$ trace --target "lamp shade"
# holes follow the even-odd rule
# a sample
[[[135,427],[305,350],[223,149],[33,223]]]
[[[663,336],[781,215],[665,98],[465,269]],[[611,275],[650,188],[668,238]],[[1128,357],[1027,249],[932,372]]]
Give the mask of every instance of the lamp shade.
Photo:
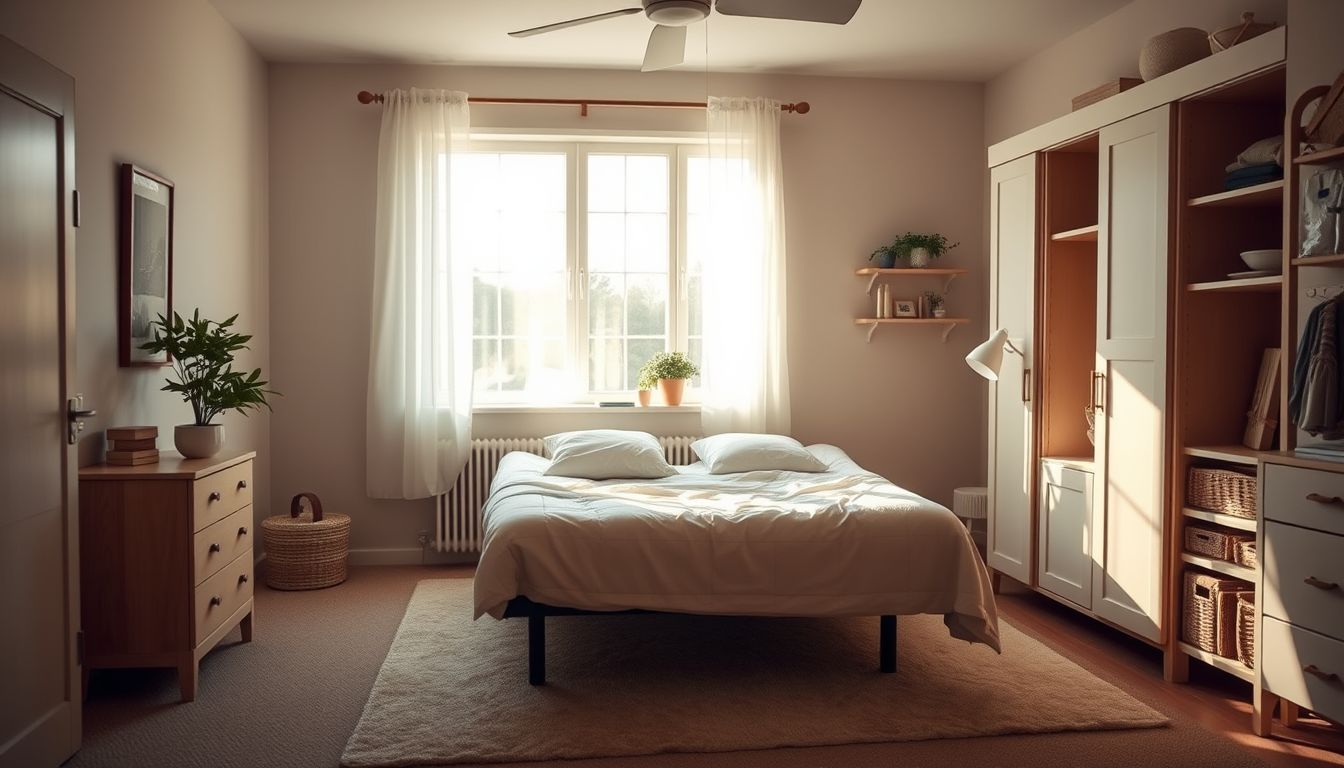
[[[979,345],[968,354],[965,359],[969,367],[987,380],[998,381],[1007,335],[1007,330],[1002,328],[995,331],[988,340]]]

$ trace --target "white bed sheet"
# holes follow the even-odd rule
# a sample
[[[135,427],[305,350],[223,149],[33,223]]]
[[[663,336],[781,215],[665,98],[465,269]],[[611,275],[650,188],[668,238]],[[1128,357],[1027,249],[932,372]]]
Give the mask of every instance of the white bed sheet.
[[[593,480],[543,476],[549,461],[533,454],[511,453],[501,460],[484,513],[484,541],[475,579],[475,616],[502,617],[507,602],[520,595],[544,604],[591,610],[641,609],[702,614],[780,616],[825,616],[942,614],[952,636],[1000,649],[996,611],[988,574],[964,525],[949,510],[861,468],[836,446],[814,445],[807,448],[829,467],[822,473],[763,471],[711,476],[700,463],[679,468],[676,476],[651,480]]]

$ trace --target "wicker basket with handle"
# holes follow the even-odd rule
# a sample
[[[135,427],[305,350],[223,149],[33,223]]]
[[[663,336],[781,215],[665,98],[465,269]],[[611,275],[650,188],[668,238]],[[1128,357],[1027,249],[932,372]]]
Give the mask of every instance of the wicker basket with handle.
[[[1253,593],[1254,587],[1249,583],[1192,570],[1187,570],[1184,575],[1182,636],[1186,642],[1208,652],[1229,658],[1236,658],[1236,616],[1238,595],[1242,593]]]
[[[1242,542],[1249,539],[1253,544],[1254,538],[1245,534],[1222,530],[1218,528],[1186,525],[1184,535],[1184,543],[1186,551],[1233,563],[1237,546]]]
[[[1256,542],[1254,538],[1248,537],[1238,540],[1235,544],[1233,561],[1238,564],[1253,569],[1257,567],[1257,555]]]
[[[1255,519],[1256,513],[1257,479],[1255,475],[1229,470],[1205,467],[1191,467],[1188,474],[1187,489],[1187,501],[1191,506],[1244,518]]]
[[[313,493],[299,493],[291,499],[290,514],[269,517],[262,521],[263,539],[266,551],[266,582],[271,588],[283,590],[307,590],[333,586],[346,580],[350,529],[350,516],[338,514],[324,515],[320,500]],[[311,511],[302,511],[305,500]]]
[[[1236,651],[1237,657],[1247,668],[1254,668],[1255,630],[1256,610],[1254,593],[1242,593],[1238,595],[1236,622]]]

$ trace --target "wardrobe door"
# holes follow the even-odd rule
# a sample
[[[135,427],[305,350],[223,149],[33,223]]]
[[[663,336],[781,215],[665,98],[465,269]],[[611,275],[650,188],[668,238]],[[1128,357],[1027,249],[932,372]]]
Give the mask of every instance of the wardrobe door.
[[[1033,304],[1037,238],[1037,157],[1033,154],[991,169],[991,204],[990,271],[991,288],[990,329],[1006,328],[1011,341],[1026,357],[1005,351],[998,380],[989,384],[989,436],[987,558],[989,567],[1024,583],[1031,584],[1034,510],[1034,478],[1033,419],[1029,370],[1032,353]]]
[[[1090,532],[1093,509],[1093,473],[1045,460],[1041,462],[1041,498],[1039,515],[1038,562],[1039,587],[1089,609],[1092,597],[1093,565],[1090,552]]]
[[[1100,133],[1097,344],[1096,369],[1093,374],[1093,406],[1098,407],[1093,527],[1093,612],[1154,642],[1161,639],[1164,510],[1165,506],[1168,269],[1170,146],[1172,110],[1166,105],[1102,129]]]

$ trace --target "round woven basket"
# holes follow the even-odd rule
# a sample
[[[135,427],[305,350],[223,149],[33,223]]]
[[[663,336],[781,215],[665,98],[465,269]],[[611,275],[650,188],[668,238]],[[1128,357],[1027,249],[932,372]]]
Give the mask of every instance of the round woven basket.
[[[1139,69],[1144,80],[1149,81],[1211,55],[1208,33],[1204,30],[1190,27],[1182,27],[1154,36],[1147,41],[1140,54]]]
[[[338,514],[324,515],[320,501],[315,494],[302,493],[293,497],[289,514],[269,517],[262,521],[263,539],[266,551],[266,583],[272,588],[282,590],[303,590],[325,588],[341,583],[346,579],[350,528],[350,516]],[[301,511],[306,500],[311,511]]]

